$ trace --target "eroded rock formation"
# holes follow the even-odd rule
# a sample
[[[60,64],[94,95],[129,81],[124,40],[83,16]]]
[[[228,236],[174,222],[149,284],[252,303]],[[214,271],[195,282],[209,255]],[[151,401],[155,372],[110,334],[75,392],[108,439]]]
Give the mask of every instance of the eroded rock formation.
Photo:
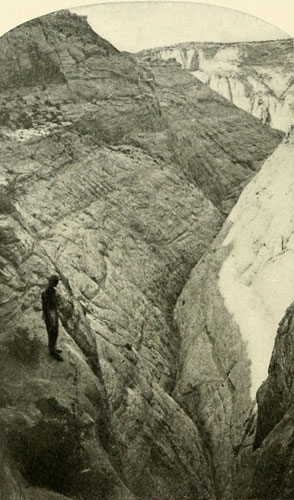
[[[2,489],[5,500],[65,499],[196,499],[226,498],[231,490],[234,454],[240,445],[250,405],[248,357],[238,328],[227,334],[225,323],[215,339],[215,311],[206,320],[201,350],[197,348],[194,329],[188,323],[196,318],[189,308],[185,318],[179,308],[177,325],[173,319],[174,307],[190,273],[218,233],[227,212],[234,205],[242,189],[283,138],[281,133],[265,127],[260,121],[238,109],[177,66],[162,67],[158,62],[144,66],[133,56],[119,52],[93,32],[83,18],[63,12],[29,22],[0,39],[1,65],[1,248],[1,407],[0,412],[3,447]],[[60,275],[60,341],[65,362],[59,363],[48,357],[45,327],[41,317],[40,295],[49,274]],[[188,359],[185,351],[190,343],[192,358]],[[202,317],[206,313],[197,306]]]
[[[259,118],[264,123],[276,128],[287,131],[293,123],[292,119],[294,106],[294,81],[293,76],[294,60],[293,39],[241,43],[187,43],[143,51],[139,54],[144,58],[156,57],[165,60],[174,59],[212,89],[225,97],[237,106]]]
[[[243,339],[248,343],[248,350],[252,365],[251,369],[254,394],[266,376],[266,368],[269,362],[279,321],[291,299],[293,294],[292,285],[294,277],[294,270],[292,257],[294,224],[293,217],[289,216],[293,211],[293,137],[280,145],[274,153],[265,163],[260,171],[243,191],[237,203],[227,219],[215,242],[193,271],[191,281],[185,286],[195,288],[200,299],[194,301],[195,293],[193,293],[193,312],[196,304],[200,311],[196,316],[198,323],[205,310],[214,312],[221,307],[221,311],[228,311],[232,319],[225,322],[230,325],[229,331],[236,325],[241,330]],[[179,313],[184,300],[184,308],[188,307],[184,289],[182,298],[178,302]],[[221,318],[228,313],[219,311],[216,318]],[[282,281],[283,286],[279,294],[277,291]],[[202,296],[206,297],[208,303],[203,303]],[[184,318],[191,317],[184,311]]]
[[[276,454],[271,446],[272,458],[268,461],[269,457],[266,451],[253,452],[280,421],[289,407],[293,342],[289,331],[288,336],[282,334],[291,324],[291,307],[280,327],[269,371],[269,378],[258,391],[258,412],[248,403],[250,390],[252,397],[265,379],[279,321],[293,296],[294,269],[292,256],[293,248],[294,220],[288,215],[293,213],[293,136],[289,136],[285,141],[265,163],[260,171],[244,190],[216,239],[194,269],[177,302],[175,316],[181,339],[179,354],[179,375],[174,392],[175,397],[192,417],[200,423],[212,448],[218,484],[225,480],[230,462],[236,465],[233,489],[227,491],[227,498],[291,498],[290,489],[284,490],[283,482],[291,484],[290,464],[281,480],[281,475],[288,456],[284,448]],[[223,430],[219,435],[214,422],[209,417],[213,409],[222,408],[217,426]],[[288,434],[282,430],[279,436],[272,432],[276,448],[281,439],[287,442]]]
[[[258,411],[247,430],[243,446],[240,450],[236,463],[235,490],[235,497],[247,499],[251,498],[280,499],[293,499],[294,488],[293,473],[293,328],[294,308],[292,303],[287,309],[279,325],[267,378],[258,391],[257,395]]]
[[[294,345],[293,341],[294,325],[294,305],[292,304],[287,310],[280,323],[269,368],[268,377],[257,393],[258,411],[257,429],[254,444],[255,451],[253,473],[250,488],[250,498],[281,498],[289,499],[293,497],[294,493],[293,468],[293,409]]]

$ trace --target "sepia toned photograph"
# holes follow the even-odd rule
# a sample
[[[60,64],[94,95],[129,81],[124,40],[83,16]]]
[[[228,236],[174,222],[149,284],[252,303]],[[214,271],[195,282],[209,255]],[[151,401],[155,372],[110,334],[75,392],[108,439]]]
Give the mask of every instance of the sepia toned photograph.
[[[8,13],[0,44],[0,500],[231,500],[294,499],[294,41],[292,34],[264,19],[240,10],[207,3],[168,1],[136,1],[67,6],[13,23]]]

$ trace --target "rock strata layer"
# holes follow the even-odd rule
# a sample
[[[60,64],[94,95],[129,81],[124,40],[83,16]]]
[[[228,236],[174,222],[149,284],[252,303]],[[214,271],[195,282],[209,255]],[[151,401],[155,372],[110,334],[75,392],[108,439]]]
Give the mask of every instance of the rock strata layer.
[[[190,273],[218,233],[227,212],[236,201],[242,189],[283,138],[280,132],[268,129],[261,122],[230,104],[181,68],[171,65],[167,70],[157,63],[145,66],[133,56],[120,52],[94,33],[84,19],[65,11],[29,22],[0,39],[1,68],[1,190],[0,223],[1,302],[0,377],[2,386],[0,415],[3,446],[2,490],[5,500],[76,499],[208,499],[225,496],[230,489],[233,449],[239,445],[248,391],[246,383],[243,396],[235,394],[231,355],[216,351],[213,338],[203,346],[201,366],[205,373],[206,364],[222,387],[197,405],[182,396],[181,387],[196,386],[194,371],[186,371],[179,350],[183,335],[173,318],[174,307]],[[45,327],[41,315],[40,296],[49,274],[60,275],[60,339],[64,360],[61,364],[48,357]],[[236,333],[236,363],[245,378],[248,374],[248,363],[242,342]],[[222,440],[215,430],[220,425]]]
[[[217,484],[223,488],[227,485],[225,498],[292,498],[291,481],[291,462],[286,466],[289,449],[288,434],[281,423],[291,404],[293,338],[291,339],[293,308],[289,308],[275,339],[279,319],[293,296],[294,269],[292,256],[293,250],[294,220],[289,214],[293,213],[293,154],[294,138],[290,135],[265,163],[260,171],[245,188],[214,242],[195,267],[178,300],[175,310],[175,319],[181,338],[178,361],[179,372],[173,395],[202,429],[211,452]],[[235,474],[231,491],[228,479],[233,463],[235,467]],[[260,386],[257,394],[258,410],[256,414],[255,404],[248,402]],[[275,341],[275,346],[267,381],[263,384],[267,371]],[[219,414],[218,427],[210,416],[212,412]],[[281,442],[286,444],[278,451]]]
[[[252,478],[250,486],[250,498],[275,498],[289,499],[294,497],[293,462],[294,458],[293,449],[293,420],[294,416],[293,393],[293,384],[294,346],[293,342],[294,326],[294,305],[292,304],[287,310],[280,323],[270,364],[267,379],[260,388],[257,394],[258,412],[257,427],[254,444],[255,450],[252,471]]]
[[[293,39],[275,40],[255,42],[229,43],[187,43],[141,51],[140,56],[144,58],[159,58],[163,60],[175,60],[204,83],[240,108],[252,114],[271,127],[287,131],[293,123],[294,95],[294,80],[293,76],[294,62],[294,53]]]

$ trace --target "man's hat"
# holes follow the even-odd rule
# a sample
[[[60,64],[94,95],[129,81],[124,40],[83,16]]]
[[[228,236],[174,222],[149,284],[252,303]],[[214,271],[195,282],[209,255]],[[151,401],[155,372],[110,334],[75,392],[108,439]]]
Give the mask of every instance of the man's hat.
[[[59,280],[59,276],[57,275],[52,275],[48,278],[49,284],[57,284]]]

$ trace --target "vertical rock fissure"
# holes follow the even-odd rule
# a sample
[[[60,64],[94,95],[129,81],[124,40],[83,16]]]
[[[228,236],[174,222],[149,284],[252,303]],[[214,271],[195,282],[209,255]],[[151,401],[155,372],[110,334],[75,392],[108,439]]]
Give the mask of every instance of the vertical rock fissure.
[[[232,404],[234,397],[234,393],[236,389],[233,383],[230,378],[230,374],[232,370],[236,364],[236,361],[234,361],[229,370],[225,370],[223,366],[219,356],[218,357],[216,342],[213,336],[209,330],[207,323],[205,322],[203,325],[203,330],[205,333],[208,339],[211,346],[211,350],[213,358],[223,382],[227,382],[228,388],[231,394],[232,398]]]

